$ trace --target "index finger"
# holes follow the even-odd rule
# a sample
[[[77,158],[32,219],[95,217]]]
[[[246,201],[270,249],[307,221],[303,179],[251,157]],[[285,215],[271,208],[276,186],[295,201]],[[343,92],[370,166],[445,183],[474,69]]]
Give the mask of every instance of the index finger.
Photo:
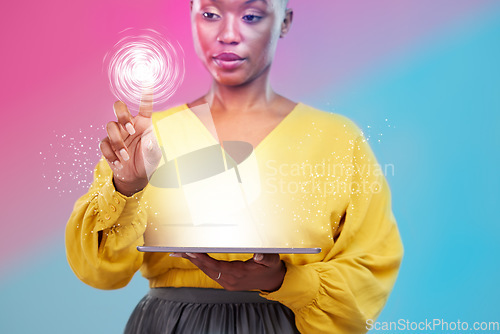
[[[222,266],[226,264],[226,261],[220,261],[215,259],[211,257],[205,253],[181,253],[183,258],[187,259],[197,266],[201,270],[208,274],[206,270],[217,272],[222,270]]]
[[[281,262],[280,254],[270,253],[269,254],[255,253],[253,259],[254,262],[267,267],[272,267],[270,266],[276,265]]]
[[[133,126],[133,118],[128,109],[127,105],[121,101],[116,101],[113,106],[113,109],[118,121],[118,122],[123,128],[125,130],[131,135],[135,134],[135,130]]]
[[[204,266],[209,268],[210,269],[219,267],[220,261],[213,258],[208,255],[209,254],[203,253],[183,253],[186,254],[193,263],[197,263]]]
[[[153,110],[153,87],[149,86],[150,87],[144,87],[142,93],[139,111],[139,115],[140,115],[147,118],[151,118]]]

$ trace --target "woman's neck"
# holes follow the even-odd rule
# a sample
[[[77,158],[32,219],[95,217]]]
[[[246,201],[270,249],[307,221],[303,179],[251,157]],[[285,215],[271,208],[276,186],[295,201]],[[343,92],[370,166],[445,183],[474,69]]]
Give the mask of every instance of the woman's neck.
[[[271,87],[268,76],[262,76],[247,84],[239,86],[228,86],[222,85],[214,81],[210,90],[204,97],[208,103],[212,112],[229,114],[230,113],[242,113],[265,110],[273,103],[278,96]]]

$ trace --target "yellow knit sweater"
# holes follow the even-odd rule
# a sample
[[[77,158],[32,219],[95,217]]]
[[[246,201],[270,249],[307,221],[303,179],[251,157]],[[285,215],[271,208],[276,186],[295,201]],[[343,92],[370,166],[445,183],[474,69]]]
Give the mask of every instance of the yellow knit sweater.
[[[287,271],[281,289],[271,293],[260,292],[263,297],[281,302],[295,313],[297,328],[303,333],[353,333],[366,332],[366,319],[375,319],[382,309],[395,282],[403,254],[403,247],[391,207],[390,191],[386,179],[360,129],[345,117],[315,109],[300,103],[254,150],[259,166],[261,189],[271,223],[268,227],[270,235],[284,235],[283,240],[298,240],[306,247],[321,247],[322,253],[311,255],[282,255]],[[186,259],[170,257],[165,253],[140,253],[135,247],[144,244],[144,234],[149,223],[154,219],[148,204],[154,196],[150,185],[132,197],[125,197],[114,189],[111,169],[102,158],[96,166],[94,180],[88,192],[77,201],[66,228],[66,246],[68,262],[78,278],[87,284],[100,289],[114,289],[125,287],[138,269],[149,281],[151,287],[191,287],[222,288]],[[193,113],[190,118],[184,120],[201,138],[214,139]],[[162,112],[153,114],[153,124],[180,111],[185,111],[188,106],[184,105]],[[247,260],[249,254],[210,254],[218,260]]]

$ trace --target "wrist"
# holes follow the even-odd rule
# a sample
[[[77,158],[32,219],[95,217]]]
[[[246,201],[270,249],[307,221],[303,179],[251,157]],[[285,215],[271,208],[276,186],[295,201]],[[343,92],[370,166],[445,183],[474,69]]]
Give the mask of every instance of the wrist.
[[[148,183],[148,181],[146,180],[140,180],[136,182],[124,182],[114,177],[113,178],[113,184],[114,186],[116,191],[127,197],[129,197],[144,189]]]
[[[287,269],[285,264],[284,261],[280,261],[280,266],[279,270],[273,277],[269,283],[269,284],[268,288],[266,285],[265,289],[259,289],[262,291],[267,293],[271,293],[276,291],[280,289],[283,283],[284,279]]]

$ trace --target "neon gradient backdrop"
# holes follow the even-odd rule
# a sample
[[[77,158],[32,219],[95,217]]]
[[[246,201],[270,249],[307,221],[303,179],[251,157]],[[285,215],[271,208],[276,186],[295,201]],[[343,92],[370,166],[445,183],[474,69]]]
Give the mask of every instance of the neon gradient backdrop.
[[[500,253],[498,215],[500,179],[498,175],[500,104],[500,6],[497,1],[432,0],[318,1],[292,0],[289,5],[296,10],[292,32],[281,41],[273,70],[273,84],[277,90],[296,100],[350,117],[366,132],[380,163],[394,165],[394,174],[387,175],[393,194],[393,207],[405,245],[405,257],[397,284],[379,320],[396,321],[402,318],[414,321],[437,318],[449,321],[498,321],[500,290],[497,285],[500,274],[497,257]],[[0,55],[2,110],[1,152],[3,181],[0,256],[0,333],[46,332],[57,333],[117,333],[121,331],[131,310],[147,290],[147,281],[138,275],[126,288],[116,291],[99,291],[80,283],[67,266],[64,253],[63,232],[74,202],[84,191],[91,167],[97,160],[97,141],[106,134],[100,127],[114,117],[111,106],[114,100],[102,69],[102,58],[117,40],[119,32],[130,27],[156,29],[181,43],[186,56],[186,76],[183,84],[169,105],[194,99],[205,91],[210,79],[194,55],[189,24],[188,0],[29,1],[6,2],[0,14],[2,51]]]

